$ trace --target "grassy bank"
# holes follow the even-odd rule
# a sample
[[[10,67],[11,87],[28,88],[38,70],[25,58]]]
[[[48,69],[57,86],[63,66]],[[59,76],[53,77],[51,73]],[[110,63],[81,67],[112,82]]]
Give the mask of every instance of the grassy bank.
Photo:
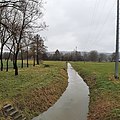
[[[18,76],[14,76],[14,72],[11,68],[8,73],[4,72],[6,71],[0,72],[0,109],[4,104],[8,103],[10,103],[12,104],[20,110],[26,115],[28,119],[31,119],[32,117],[37,115],[46,110],[56,102],[58,98],[59,98],[66,88],[68,83],[67,80],[66,63],[64,62],[44,62],[41,65],[33,67],[32,66],[28,68],[19,69],[19,74]],[[2,120],[2,114],[0,117]]]
[[[82,62],[72,62],[72,65],[84,79],[90,88],[90,103],[89,110],[90,108],[88,120],[120,120],[120,80],[115,80],[113,74],[114,76],[114,63],[96,63],[86,62],[85,64]]]

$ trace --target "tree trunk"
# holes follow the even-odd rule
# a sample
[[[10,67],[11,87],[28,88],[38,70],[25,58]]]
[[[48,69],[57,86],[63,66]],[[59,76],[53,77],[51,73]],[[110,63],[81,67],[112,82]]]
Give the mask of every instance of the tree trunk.
[[[39,55],[37,54],[39,54],[38,50],[39,52],[38,47],[38,36],[37,38],[37,47],[36,54],[37,52],[36,59],[37,65],[39,65]]]
[[[7,59],[6,68],[6,72],[8,72],[8,64],[11,53],[11,50]]]
[[[18,74],[18,68],[17,63],[17,59],[15,57],[15,64],[14,62],[15,72],[15,76],[19,75]]]
[[[8,72],[8,65],[9,59],[7,59],[6,68],[6,72]]]
[[[15,69],[15,53],[13,56],[13,69]]]
[[[0,57],[1,61],[1,71],[3,71],[3,46],[1,46],[1,53]]]
[[[15,76],[19,75],[18,74],[18,71],[17,60],[18,55],[19,51],[19,44],[17,44],[17,48],[18,48],[15,55],[14,60],[14,64],[15,72]]]
[[[1,71],[3,71],[3,61],[1,57]]]
[[[13,69],[15,69],[15,43],[13,39],[13,45],[14,49],[13,47],[14,52],[13,56],[12,60],[13,58]]]
[[[35,66],[35,53],[34,51],[33,62],[33,66]]]
[[[38,58],[36,58],[37,64],[38,66],[39,64],[39,59],[38,52],[36,57]]]
[[[23,68],[23,50],[21,48],[21,59],[22,63],[21,64],[21,68]]]
[[[15,76],[19,75],[18,74],[18,68],[16,64],[15,65]]]
[[[28,45],[27,48],[27,67],[29,67],[28,58]]]
[[[23,57],[22,60],[21,68],[23,68]]]

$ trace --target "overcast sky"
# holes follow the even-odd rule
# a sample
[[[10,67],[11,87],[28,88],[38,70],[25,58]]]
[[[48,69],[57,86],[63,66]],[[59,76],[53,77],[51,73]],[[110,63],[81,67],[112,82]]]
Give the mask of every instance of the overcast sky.
[[[58,49],[61,51],[73,51],[77,46],[77,50],[82,51],[87,51],[96,50],[100,52],[114,52],[115,50],[115,46],[116,16],[116,1],[118,0],[46,0],[47,4],[44,6],[46,10],[45,9],[45,14],[44,19],[49,27],[47,31],[45,31],[45,36],[47,37],[47,41],[45,43],[47,47],[48,45],[48,51],[56,51],[54,50]]]

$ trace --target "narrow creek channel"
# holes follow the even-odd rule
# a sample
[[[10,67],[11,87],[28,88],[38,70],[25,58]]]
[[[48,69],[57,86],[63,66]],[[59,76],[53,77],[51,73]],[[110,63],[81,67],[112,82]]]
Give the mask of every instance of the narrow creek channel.
[[[68,62],[68,78],[69,76],[68,82],[69,82],[68,86],[66,90],[57,102],[50,108],[45,112],[34,118],[32,119],[35,120],[87,120],[88,111],[89,99],[89,89],[85,82],[83,80],[78,74],[72,67]]]

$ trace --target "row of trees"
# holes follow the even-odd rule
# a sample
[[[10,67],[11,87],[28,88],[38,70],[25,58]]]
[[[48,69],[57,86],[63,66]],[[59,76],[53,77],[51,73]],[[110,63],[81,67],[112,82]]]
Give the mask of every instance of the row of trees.
[[[65,53],[63,53],[58,50],[56,50],[54,54],[49,54],[47,59],[50,60],[56,60],[71,61],[86,61],[101,62],[105,62],[110,61],[111,62],[115,60],[115,53],[111,54],[99,53],[98,52],[94,50],[95,51],[85,52],[80,52],[76,51]]]
[[[15,71],[15,75],[18,75],[18,67],[17,65],[18,55],[21,54],[21,60],[23,60],[23,53],[26,52],[27,60],[27,67],[28,65],[28,57],[29,51],[32,51],[33,57],[35,62],[35,56],[37,56],[37,64],[39,64],[39,54],[42,54],[46,49],[44,45],[44,40],[37,34],[36,36],[35,34],[42,30],[43,30],[46,28],[46,24],[41,22],[40,21],[43,15],[42,8],[43,10],[43,4],[42,0],[2,0],[0,3],[0,37],[1,49],[0,53],[1,67],[1,71],[3,71],[3,54],[4,50],[9,51],[9,53],[7,56],[7,68],[8,66],[8,62],[11,56],[13,56],[13,64]]]
[[[43,57],[46,53],[46,46],[44,45],[44,41],[42,37],[41,37],[37,34],[38,35],[34,36],[33,40],[32,40],[30,45],[28,47],[28,45],[24,47],[21,48],[19,53],[18,56],[18,60],[21,60],[21,66],[23,69],[23,61],[26,60],[27,62],[27,67],[29,67],[29,60],[33,59],[33,66],[35,66],[35,62],[38,66],[39,64],[39,63],[43,58]],[[2,53],[2,61],[5,60],[6,62],[6,70],[7,72],[9,67],[8,64],[9,60],[11,60],[13,63],[13,67],[14,65],[14,55],[12,54],[9,53],[11,52],[6,52]],[[1,67],[3,67],[2,65]]]

